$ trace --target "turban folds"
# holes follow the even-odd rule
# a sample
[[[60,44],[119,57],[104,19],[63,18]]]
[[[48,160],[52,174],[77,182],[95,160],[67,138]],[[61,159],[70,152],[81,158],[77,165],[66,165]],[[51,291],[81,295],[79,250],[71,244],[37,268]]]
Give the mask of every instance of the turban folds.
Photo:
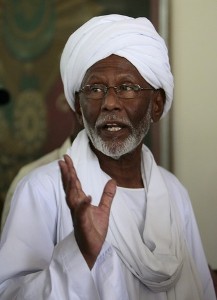
[[[162,88],[165,92],[166,96],[166,100],[164,108],[163,116],[167,113],[171,105],[173,97],[173,77],[171,73],[168,55],[168,51],[164,41],[157,32],[151,22],[144,17],[134,18],[121,15],[114,14],[95,17],[85,23],[70,36],[65,46],[61,57],[60,68],[66,98],[70,106],[74,111],[74,93],[80,89],[86,71],[96,62],[113,54],[126,58],[129,61],[135,66],[143,78],[151,85],[155,88]]]

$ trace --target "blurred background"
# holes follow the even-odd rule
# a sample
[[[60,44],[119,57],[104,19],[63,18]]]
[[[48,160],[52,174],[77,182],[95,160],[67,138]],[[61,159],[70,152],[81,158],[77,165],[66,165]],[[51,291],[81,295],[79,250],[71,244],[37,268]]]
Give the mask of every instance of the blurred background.
[[[1,37],[0,50],[0,215],[2,210],[6,193],[12,180],[22,166],[59,147],[71,132],[75,134],[80,130],[74,114],[69,108],[65,100],[59,69],[60,56],[65,43],[70,34],[82,24],[93,16],[110,13],[117,13],[126,14],[133,17],[146,16],[153,22],[156,28],[166,41],[169,51],[170,59],[175,80],[174,106],[168,116],[152,128],[146,142],[153,152],[158,163],[174,173],[188,189],[194,209],[208,261],[213,268],[217,269],[217,240],[214,232],[217,225],[217,165],[216,161],[217,151],[217,86],[216,82],[217,60],[217,0],[203,0],[136,0],[132,1],[126,0],[63,0],[59,1],[51,0],[20,0],[0,0],[0,33]]]

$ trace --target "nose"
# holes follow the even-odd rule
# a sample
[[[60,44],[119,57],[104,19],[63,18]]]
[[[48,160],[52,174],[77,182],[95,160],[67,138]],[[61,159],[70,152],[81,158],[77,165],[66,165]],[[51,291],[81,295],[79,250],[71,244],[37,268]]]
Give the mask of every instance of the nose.
[[[116,91],[114,87],[109,87],[105,96],[103,100],[102,106],[102,110],[116,110],[121,109],[121,103],[119,97],[117,95]]]

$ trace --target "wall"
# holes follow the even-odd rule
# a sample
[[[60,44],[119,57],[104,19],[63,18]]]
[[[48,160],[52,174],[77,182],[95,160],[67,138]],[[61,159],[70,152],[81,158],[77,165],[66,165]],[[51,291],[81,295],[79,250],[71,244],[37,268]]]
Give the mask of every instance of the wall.
[[[217,1],[216,0],[170,0],[170,10],[171,16],[170,20],[171,40],[170,39],[172,65],[175,78],[175,93],[173,111],[173,136],[174,172],[189,190],[208,260],[212,267],[217,268],[217,239],[216,235],[217,221],[217,113]]]

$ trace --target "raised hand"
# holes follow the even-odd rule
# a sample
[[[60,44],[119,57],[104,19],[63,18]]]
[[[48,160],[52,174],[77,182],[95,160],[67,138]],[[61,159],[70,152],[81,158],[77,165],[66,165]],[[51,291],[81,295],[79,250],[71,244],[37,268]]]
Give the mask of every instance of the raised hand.
[[[85,259],[90,269],[92,268],[100,251],[105,240],[108,228],[110,209],[116,190],[116,184],[114,180],[109,180],[105,186],[103,192],[99,205],[95,206],[91,204],[91,196],[87,196],[82,189],[81,183],[77,176],[72,160],[68,155],[64,155],[64,160],[59,161],[59,164],[61,172],[63,185],[65,191],[67,204],[70,209],[74,228],[75,237],[81,252]]]

